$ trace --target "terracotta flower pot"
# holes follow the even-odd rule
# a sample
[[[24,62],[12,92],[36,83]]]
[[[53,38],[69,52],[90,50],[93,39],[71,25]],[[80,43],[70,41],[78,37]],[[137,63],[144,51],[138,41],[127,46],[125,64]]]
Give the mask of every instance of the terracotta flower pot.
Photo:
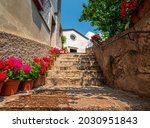
[[[1,95],[8,96],[15,94],[17,92],[20,82],[20,80],[13,80],[11,79],[9,80],[5,83],[4,84],[1,91]]]
[[[0,92],[1,94],[1,90],[3,86],[4,82],[0,82]]]
[[[20,86],[20,90],[24,91],[28,91],[32,89],[33,85],[33,80],[32,79],[28,79],[26,80],[21,82]]]
[[[45,85],[46,81],[46,76],[40,76],[40,82],[42,86]]]
[[[40,78],[38,78],[34,80],[33,84],[33,88],[37,88],[37,87],[41,86],[40,83]]]

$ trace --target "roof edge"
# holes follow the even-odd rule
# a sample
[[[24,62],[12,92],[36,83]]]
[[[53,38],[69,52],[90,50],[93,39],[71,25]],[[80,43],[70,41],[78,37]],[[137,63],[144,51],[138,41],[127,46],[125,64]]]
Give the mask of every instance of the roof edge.
[[[73,29],[63,29],[63,31],[74,31],[86,39],[89,40],[89,38],[79,32],[75,29],[71,28]]]

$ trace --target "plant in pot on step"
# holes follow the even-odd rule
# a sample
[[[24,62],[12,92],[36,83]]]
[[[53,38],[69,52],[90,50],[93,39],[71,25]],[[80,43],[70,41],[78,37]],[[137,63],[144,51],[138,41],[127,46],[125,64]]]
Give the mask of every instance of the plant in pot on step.
[[[20,70],[22,78],[20,79],[22,80],[20,84],[19,89],[23,91],[28,91],[32,89],[33,85],[33,81],[31,73],[31,67],[28,65],[23,65],[21,72]]]
[[[1,90],[7,77],[7,74],[4,72],[0,72],[0,92],[1,94]]]
[[[61,49],[62,53],[67,54],[68,52],[68,51],[67,47],[65,47]]]
[[[41,85],[45,85],[46,82],[47,70],[50,63],[48,62],[42,61],[41,59],[40,63],[41,67],[40,74],[40,79]]]
[[[34,80],[33,87],[33,88],[37,88],[37,87],[41,86],[40,79],[40,75],[41,65],[39,63],[40,60],[38,58],[34,58],[34,61],[32,62],[30,62],[31,69],[31,73],[30,73],[33,80]]]
[[[6,72],[4,70],[5,66],[5,62],[2,60],[0,60],[0,92],[1,94],[1,90],[3,85],[6,80],[7,76]]]
[[[53,65],[54,61],[49,58],[51,57],[43,57],[42,60],[46,63],[48,64],[48,69],[51,69],[51,65]]]
[[[11,58],[5,61],[5,65],[4,69],[6,72],[7,76],[7,80],[4,84],[1,91],[1,94],[7,96],[15,94],[17,92],[20,82],[20,81],[22,78],[22,69],[23,63],[22,65],[22,60],[18,59],[17,59],[13,57],[14,58]]]
[[[60,53],[60,49],[56,48],[54,48],[50,50],[50,52],[53,56],[53,57],[56,62],[56,58],[59,57]]]

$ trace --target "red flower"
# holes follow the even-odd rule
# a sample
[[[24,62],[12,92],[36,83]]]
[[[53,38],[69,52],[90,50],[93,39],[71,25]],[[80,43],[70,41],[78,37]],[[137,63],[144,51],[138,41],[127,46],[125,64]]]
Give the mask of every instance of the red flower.
[[[125,4],[126,8],[129,8],[130,5],[129,2],[126,2]]]
[[[137,0],[133,0],[132,5],[135,7],[139,6],[138,5]]]
[[[0,60],[0,70],[3,70],[5,66],[5,65],[4,61]]]
[[[50,50],[51,54],[54,54],[56,52],[53,50],[54,49]]]
[[[44,75],[45,71],[46,73],[46,68],[44,66],[40,71],[40,75]]]
[[[6,62],[5,60],[5,65],[4,70],[6,70],[14,68],[14,63],[12,61],[8,60]]]
[[[92,35],[91,39],[97,41],[101,39],[101,37],[97,34],[93,36]]]
[[[0,72],[0,82],[4,81],[5,80],[7,76],[5,72]]]
[[[128,2],[125,0],[123,0],[120,4],[120,14],[121,14],[120,18],[123,19],[127,16],[125,15],[132,13],[129,11],[131,11],[135,10],[138,6],[137,0],[133,0],[129,2]],[[127,11],[127,9],[128,9],[128,10]]]
[[[43,57],[42,60],[44,60],[46,62],[50,62],[50,58],[47,57]]]
[[[32,59],[35,61],[33,62],[40,62],[40,60],[41,59],[37,58]]]

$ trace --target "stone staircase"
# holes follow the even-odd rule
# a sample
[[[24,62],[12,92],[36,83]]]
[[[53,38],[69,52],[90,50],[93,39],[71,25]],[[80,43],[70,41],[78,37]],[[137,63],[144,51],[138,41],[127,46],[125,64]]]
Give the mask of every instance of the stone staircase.
[[[98,86],[102,85],[105,81],[105,79],[103,76],[103,74],[98,64],[94,55],[92,54],[79,54],[75,53],[73,54],[69,53],[71,54],[61,54],[60,56],[55,63],[51,70],[48,71],[47,84],[49,86],[69,87],[77,87],[94,86]]]

